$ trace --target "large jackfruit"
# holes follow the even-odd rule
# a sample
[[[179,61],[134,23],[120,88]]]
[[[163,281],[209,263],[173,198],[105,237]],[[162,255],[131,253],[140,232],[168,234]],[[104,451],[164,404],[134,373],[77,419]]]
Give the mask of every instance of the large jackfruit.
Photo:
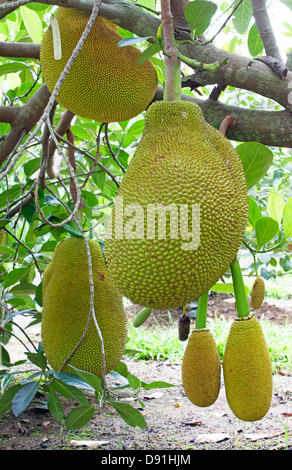
[[[223,368],[226,396],[230,408],[236,417],[244,421],[256,421],[262,419],[268,411],[271,403],[273,383],[272,374],[272,367],[269,352],[260,323],[253,314],[246,317],[238,318],[232,323],[227,340],[223,360]]]
[[[63,83],[57,97],[57,101],[63,106],[75,114],[102,122],[109,122],[124,121],[136,116],[147,108],[153,97],[157,87],[157,75],[152,62],[148,60],[140,65],[136,63],[142,53],[134,46],[119,47],[118,42],[123,38],[118,32],[118,27],[113,23],[98,16],[82,48]],[[54,51],[52,30],[50,26],[45,33],[41,45],[40,58],[41,68],[45,81],[51,93],[78,42],[85,28],[89,18],[89,14],[61,7],[57,9],[55,16],[59,24],[62,52],[61,60],[54,60]]]
[[[186,349],[184,353],[182,368],[182,380],[184,391],[191,402],[197,406],[202,407],[207,407],[213,404],[216,400],[220,392],[221,376],[221,365],[220,358],[217,346],[213,336],[208,328],[193,330],[189,337]]]
[[[108,265],[114,280],[123,295],[138,304],[154,308],[172,308],[182,306],[204,294],[225,272],[233,261],[242,242],[248,215],[248,198],[246,181],[241,160],[229,141],[205,121],[199,106],[193,103],[184,101],[164,101],[152,103],[147,112],[143,136],[122,180],[106,235],[105,250]]]
[[[43,306],[41,332],[42,336],[43,349],[52,368],[57,372],[79,342],[86,328],[90,310],[90,295],[89,272],[85,244],[82,238],[72,238],[63,239],[56,247],[51,261],[43,274]],[[123,355],[127,336],[126,317],[121,296],[111,279],[105,264],[102,250],[100,244],[93,240],[89,240],[92,263],[92,271],[94,283],[94,304],[96,317],[103,339],[105,351],[106,374],[114,368]],[[93,318],[91,320],[86,337],[74,353],[69,363],[79,369],[88,371],[98,376],[102,376],[102,355],[100,339]],[[67,364],[62,371],[75,372],[72,368]]]

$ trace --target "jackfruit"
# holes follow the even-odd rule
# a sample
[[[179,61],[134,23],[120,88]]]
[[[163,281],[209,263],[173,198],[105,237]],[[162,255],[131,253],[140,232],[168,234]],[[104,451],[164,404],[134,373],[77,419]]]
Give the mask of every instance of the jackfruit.
[[[248,197],[246,180],[241,160],[229,141],[205,121],[199,106],[188,101],[162,101],[153,103],[147,110],[143,135],[120,185],[106,233],[105,248],[107,263],[114,281],[123,295],[138,304],[154,308],[173,308],[182,306],[198,298],[217,282],[233,261],[242,242],[248,215]]]
[[[219,395],[221,382],[221,365],[220,358],[217,346],[213,336],[208,328],[194,329],[189,337],[184,354],[182,366],[182,382],[185,393],[190,401],[197,406],[202,407],[207,407],[213,404]]]
[[[59,371],[64,362],[79,342],[85,331],[89,316],[90,308],[90,288],[88,263],[85,244],[83,239],[73,237],[64,239],[57,244],[51,261],[43,275],[43,306],[41,330],[43,349],[50,365],[55,371]],[[121,358],[124,352],[127,336],[127,325],[122,296],[113,283],[108,272],[100,244],[93,240],[88,240],[90,248],[92,264],[92,272],[94,284],[94,302],[95,314],[103,339],[105,354],[106,373],[113,369]],[[100,338],[93,319],[91,319],[86,336],[62,371],[75,373],[71,366],[89,372],[102,377],[102,355]]]
[[[265,284],[263,278],[259,277],[257,277],[254,282],[253,285],[251,293],[251,306],[256,309],[261,307],[262,304],[264,299],[265,293]]]
[[[63,106],[72,112],[83,117],[103,122],[109,122],[124,121],[134,117],[146,109],[153,98],[158,84],[157,75],[151,59],[139,65],[136,63],[142,53],[134,46],[119,47],[118,42],[123,38],[118,32],[118,27],[113,23],[100,17],[97,17],[83,47],[72,66],[61,87],[56,100]],[[74,10],[60,7],[56,10],[55,18],[58,20],[61,40],[62,56],[60,60],[54,60],[54,51],[52,30],[50,26],[45,33],[41,43],[40,58],[41,69],[48,89],[52,92],[58,79],[83,33],[90,16],[89,14]]]
[[[236,417],[244,421],[256,421],[262,419],[268,411],[271,403],[273,383],[272,374],[272,367],[269,352],[262,329],[260,324],[254,315],[250,314],[249,316],[236,319],[232,324],[227,339],[223,360],[223,368],[226,396],[229,406]]]

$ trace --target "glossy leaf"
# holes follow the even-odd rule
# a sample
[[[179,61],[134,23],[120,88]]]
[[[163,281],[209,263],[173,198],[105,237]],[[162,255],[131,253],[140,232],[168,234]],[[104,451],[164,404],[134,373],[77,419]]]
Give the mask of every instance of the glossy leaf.
[[[35,381],[32,381],[22,386],[17,392],[13,398],[12,403],[12,410],[15,416],[18,416],[24,412],[27,408],[31,402],[35,395],[37,391],[39,386],[39,382]]]
[[[283,210],[283,221],[285,237],[286,239],[292,236],[292,197],[290,197],[286,203]]]
[[[263,246],[274,238],[277,234],[279,230],[279,223],[270,217],[261,217],[261,218],[257,220],[255,227],[256,236],[258,247],[259,248],[263,247]]]
[[[283,196],[279,193],[278,193],[273,189],[269,192],[268,197],[267,207],[268,215],[278,222],[280,224],[282,220],[283,215],[283,211],[285,203]]]
[[[202,35],[209,26],[211,22],[212,18],[215,13],[217,9],[217,5],[210,1],[198,0],[190,1],[186,6],[184,14],[185,18],[189,25],[193,35],[198,36]]]
[[[40,43],[42,39],[42,23],[40,18],[38,14],[33,10],[23,5],[20,9],[22,18],[27,31],[29,35],[34,43]]]
[[[148,36],[146,37],[141,37],[129,38],[125,38],[119,41],[118,44],[119,47],[124,47],[126,46],[138,44],[138,43],[147,41],[148,39],[152,38],[152,36]]]
[[[129,425],[133,427],[137,427],[146,428],[148,427],[146,422],[144,418],[140,412],[129,404],[125,403],[108,401],[107,403],[113,406],[121,418]]]
[[[261,54],[263,50],[263,43],[256,24],[254,23],[249,30],[248,39],[247,44],[248,42],[248,47],[250,54],[254,57]]]
[[[237,32],[241,34],[245,34],[247,31],[252,18],[253,12],[252,7],[251,0],[243,0],[239,7],[238,8],[235,12],[233,18],[233,25]],[[239,4],[238,3],[239,0],[235,3]]]
[[[91,373],[87,371],[83,371],[71,366],[76,372],[76,374],[80,377],[94,389],[95,391],[99,392],[102,385],[102,379]]]
[[[12,403],[12,401],[15,395],[19,390],[21,388],[21,384],[16,384],[5,391],[0,400],[0,416],[4,414],[11,409]]]
[[[88,405],[89,406],[81,406],[77,408],[72,409],[66,417],[65,420],[65,424],[67,429],[69,430],[78,429],[86,425],[92,418],[94,414],[95,408],[96,407],[92,406]]]
[[[249,206],[249,213],[248,220],[249,222],[252,227],[255,227],[256,222],[262,215],[261,211],[255,200],[250,197],[248,198]]]
[[[249,190],[251,188],[258,183],[267,172],[273,160],[273,152],[267,147],[262,144],[255,142],[248,142],[240,144],[235,148],[240,157],[242,161],[244,170],[246,176],[247,186]]]
[[[47,404],[48,408],[51,413],[58,421],[62,420],[64,416],[64,412],[61,401],[54,390],[51,387],[50,390],[47,396]]]

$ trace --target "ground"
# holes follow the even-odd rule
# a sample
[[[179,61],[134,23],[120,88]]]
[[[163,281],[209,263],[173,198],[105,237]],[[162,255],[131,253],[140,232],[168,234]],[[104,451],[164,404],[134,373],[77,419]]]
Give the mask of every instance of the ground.
[[[138,400],[127,389],[123,392],[123,401],[127,401],[141,411],[148,425],[147,429],[129,427],[110,407],[100,408],[87,426],[75,431],[67,431],[45,409],[32,405],[20,416],[16,417],[10,413],[0,419],[0,450],[90,450],[117,451],[122,450],[163,451],[220,450],[267,450],[275,449],[292,450],[292,375],[283,370],[273,376],[274,384],[272,403],[269,411],[264,418],[259,421],[251,423],[241,421],[234,417],[226,401],[223,379],[219,396],[216,402],[208,408],[198,408],[188,400],[181,385],[181,363],[153,361],[143,362],[128,358],[124,358],[130,372],[146,382],[165,381],[175,385],[175,387],[143,391],[138,397],[146,405],[143,410]],[[292,322],[292,301],[270,301],[264,303],[255,313],[259,319],[263,313],[265,318],[277,323]],[[227,317],[235,313],[234,299],[226,296],[214,296],[209,301],[208,316],[223,315]],[[177,320],[182,311],[172,311],[172,317]],[[166,312],[154,312],[161,320]],[[16,345],[12,343],[9,347],[16,353]],[[73,404],[68,401],[68,412]],[[38,332],[36,332],[36,341],[39,341]],[[133,306],[131,310],[137,310],[138,306]],[[92,396],[92,404],[97,403]]]

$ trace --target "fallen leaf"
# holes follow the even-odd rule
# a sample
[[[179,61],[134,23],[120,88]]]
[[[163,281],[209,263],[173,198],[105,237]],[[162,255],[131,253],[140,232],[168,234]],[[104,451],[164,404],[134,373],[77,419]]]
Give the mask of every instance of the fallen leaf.
[[[202,421],[196,421],[192,420],[194,421],[184,422],[181,424],[192,426],[197,426],[202,425]]]
[[[46,428],[49,428],[51,424],[51,421],[45,421],[47,422],[43,422],[42,426]]]
[[[105,441],[79,440],[71,440],[69,444],[75,447],[78,446],[86,446],[91,448],[98,447],[102,445],[108,444],[111,441]]]
[[[159,392],[155,392],[149,395],[145,395],[144,398],[145,399],[154,399],[161,398],[163,395],[163,393]]]
[[[230,435],[221,433],[214,433],[210,434],[199,434],[196,439],[195,442],[196,443],[214,443],[229,439],[230,439]]]

